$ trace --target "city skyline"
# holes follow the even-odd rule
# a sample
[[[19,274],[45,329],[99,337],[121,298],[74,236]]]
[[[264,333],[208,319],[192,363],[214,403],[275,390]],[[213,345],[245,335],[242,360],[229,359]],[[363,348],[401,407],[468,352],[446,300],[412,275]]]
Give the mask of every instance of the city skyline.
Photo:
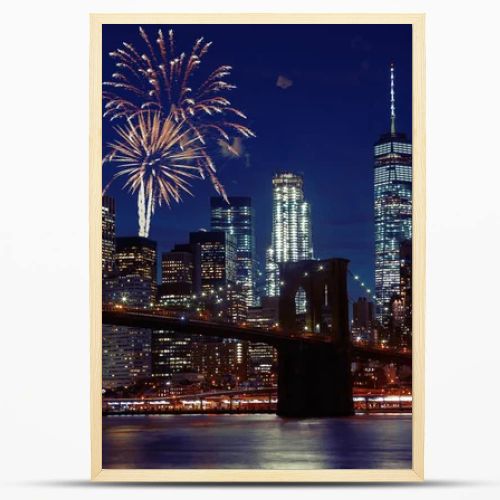
[[[307,42],[298,53],[303,54],[309,50],[306,62],[283,51],[283,60],[279,64],[277,56],[283,46],[278,43],[270,49],[269,58],[260,63],[249,49],[243,55],[245,64],[235,64],[233,80],[247,91],[234,90],[258,138],[234,143],[243,153],[239,159],[225,157],[218,161],[221,178],[230,196],[250,196],[255,207],[256,251],[261,271],[264,271],[265,249],[270,244],[271,226],[271,178],[277,171],[288,170],[305,174],[305,197],[311,204],[315,257],[322,258],[332,256],[347,257],[372,288],[374,283],[373,178],[373,145],[379,135],[390,128],[388,69],[390,61],[394,60],[397,67],[398,101],[398,129],[411,133],[411,26],[357,26],[350,29],[337,25],[333,31],[319,25],[319,39],[332,41],[331,63],[326,65],[319,62],[324,58],[323,48],[312,47],[318,40]],[[185,237],[185,227],[192,231],[210,227],[209,198],[216,194],[208,183],[194,184],[195,197],[185,199],[181,205],[160,209],[152,225],[151,238],[158,242],[159,252],[169,250]],[[312,27],[258,27],[263,31],[261,39],[244,42],[245,37],[237,36],[237,46],[229,48],[226,42],[237,27],[231,26],[174,26],[178,40],[188,45],[197,33],[206,33],[220,53],[233,62],[236,52],[242,50],[243,44],[269,43],[269,35],[279,29],[294,47],[297,43],[297,34],[304,33]],[[116,184],[108,192],[117,199],[117,235],[136,234],[135,207]],[[135,27],[106,26],[105,51],[116,46],[115,35],[133,41],[137,38]],[[307,142],[289,139],[305,132],[301,124],[305,119],[308,123]],[[254,87],[259,90],[260,106],[250,90]],[[280,114],[273,113],[274,106],[269,100],[275,100]],[[105,59],[103,70],[105,77],[110,67]],[[320,67],[322,78],[311,77]],[[103,184],[109,180],[109,173],[104,170]],[[321,100],[327,99],[327,110],[323,110]],[[391,38],[398,38],[397,47],[391,42]]]

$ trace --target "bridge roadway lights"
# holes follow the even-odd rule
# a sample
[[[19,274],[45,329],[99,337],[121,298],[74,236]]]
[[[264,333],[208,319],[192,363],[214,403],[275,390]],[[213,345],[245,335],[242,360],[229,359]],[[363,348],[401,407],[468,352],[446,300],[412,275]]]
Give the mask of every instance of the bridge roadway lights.
[[[354,414],[351,373],[350,366],[350,355],[347,348],[330,344],[323,345],[301,342],[278,346],[278,396],[277,415],[284,417],[297,417],[295,418],[349,416]]]
[[[194,322],[186,321],[180,322],[175,318],[121,310],[103,309],[103,324],[162,330],[166,329],[191,334],[230,338],[267,343],[275,347],[278,352],[278,415],[294,417],[348,416],[353,414],[351,378],[350,368],[351,362],[351,349],[356,357],[363,356],[369,359],[385,359],[391,362],[397,362],[411,366],[411,353],[392,353],[386,350],[371,350],[350,345],[347,323],[347,296],[343,293],[337,296],[337,300],[344,300],[344,306],[341,301],[331,312],[332,319],[336,327],[328,336],[333,342],[320,342],[287,337],[278,332],[271,333],[264,330],[235,327],[234,325],[215,325],[208,323],[206,327],[201,321]],[[341,285],[337,290],[343,290]]]
[[[277,414],[286,417],[321,417],[348,416],[354,414],[352,396],[350,342],[348,317],[347,274],[348,260],[332,258],[319,261],[312,260],[280,264],[280,278],[283,282],[279,302],[279,323],[284,330],[289,332],[300,331],[300,319],[297,315],[295,299],[298,291],[303,290],[306,296],[307,305],[305,317],[306,325],[320,325],[315,335],[328,338],[332,342],[321,342],[284,337],[277,333],[235,327],[230,325],[205,324],[200,321],[174,321],[170,328],[185,332],[199,328],[200,334],[262,342],[267,342],[278,349],[278,401]],[[169,319],[145,314],[132,315],[128,319],[118,312],[103,311],[103,322],[160,329],[168,327]]]

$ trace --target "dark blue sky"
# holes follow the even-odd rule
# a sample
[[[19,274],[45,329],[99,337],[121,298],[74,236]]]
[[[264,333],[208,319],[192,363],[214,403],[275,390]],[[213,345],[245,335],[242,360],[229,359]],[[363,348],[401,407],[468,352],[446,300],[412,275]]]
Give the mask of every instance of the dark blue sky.
[[[411,25],[175,25],[161,27],[165,30],[174,28],[177,47],[189,52],[195,39],[201,36],[214,42],[199,69],[200,78],[223,63],[233,66],[232,76],[228,80],[239,87],[229,93],[230,101],[249,116],[246,123],[258,136],[244,141],[244,152],[240,158],[219,158],[217,162],[219,176],[230,196],[251,196],[255,207],[257,259],[263,264],[265,250],[271,239],[272,177],[276,171],[287,170],[303,173],[306,199],[311,202],[314,251],[316,258],[343,257],[351,259],[351,271],[360,274],[373,289],[374,275],[373,176],[373,144],[389,127],[389,65],[392,60],[396,65],[397,130],[411,134]],[[209,227],[209,197],[216,194],[209,182],[195,181],[193,186],[194,198],[187,196],[181,204],[159,209],[153,217],[150,237],[158,242],[160,251],[169,250],[175,243],[186,242],[189,231]],[[115,64],[107,54],[126,41],[142,47],[137,25],[105,25],[103,29],[103,81],[109,80]],[[122,180],[113,184],[108,193],[117,199],[117,235],[132,235],[137,233],[136,199],[121,190]],[[104,144],[112,138],[112,130],[105,120],[103,131]],[[107,183],[113,173],[113,166],[104,167],[103,184]],[[293,83],[287,89],[276,85],[280,75]],[[160,26],[144,26],[150,34]]]

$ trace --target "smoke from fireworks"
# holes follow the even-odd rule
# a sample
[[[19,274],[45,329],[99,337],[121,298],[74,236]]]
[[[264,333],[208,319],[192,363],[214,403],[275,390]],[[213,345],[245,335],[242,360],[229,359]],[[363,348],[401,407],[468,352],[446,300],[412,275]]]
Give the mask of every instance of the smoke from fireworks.
[[[169,206],[172,200],[179,202],[183,193],[190,193],[190,180],[201,177],[196,161],[202,159],[205,153],[198,136],[193,136],[190,129],[185,127],[184,121],[176,123],[171,115],[162,120],[159,112],[146,111],[137,114],[128,120],[125,125],[114,127],[119,140],[109,144],[110,152],[103,161],[114,163],[118,169],[111,182],[123,175],[127,178],[123,187],[128,189],[132,194],[137,193],[139,228],[139,236],[148,237],[152,215],[154,214],[156,205],[161,206],[163,202]]]
[[[223,95],[236,87],[225,80],[232,68],[226,65],[221,65],[211,72],[207,78],[196,85],[194,78],[204,57],[212,43],[199,38],[192,48],[190,54],[178,53],[176,49],[173,31],[169,30],[167,39],[160,28],[153,44],[142,26],[139,31],[144,44],[144,51],[136,49],[132,44],[124,42],[122,46],[109,54],[115,60],[116,68],[111,80],[103,84],[108,90],[102,93],[105,102],[104,116],[109,117],[111,121],[124,118],[133,119],[146,111],[154,111],[162,118],[166,117],[190,132],[186,137],[191,141],[195,138],[205,147],[199,149],[193,160],[201,178],[209,177],[216,191],[227,200],[226,193],[216,174],[215,162],[211,151],[219,152],[221,139],[232,154],[238,157],[238,152],[231,148],[232,136],[254,137],[255,135],[250,129],[238,122],[246,117],[240,110],[232,106],[230,101]]]

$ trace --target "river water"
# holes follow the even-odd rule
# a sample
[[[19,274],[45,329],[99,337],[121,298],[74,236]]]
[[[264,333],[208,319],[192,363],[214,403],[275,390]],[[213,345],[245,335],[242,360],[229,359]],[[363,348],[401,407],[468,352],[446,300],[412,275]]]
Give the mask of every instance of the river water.
[[[360,415],[344,418],[287,419],[267,414],[257,415],[140,415],[103,417],[103,468],[113,468],[178,469],[182,468],[277,469],[392,469],[411,468],[411,415]]]

